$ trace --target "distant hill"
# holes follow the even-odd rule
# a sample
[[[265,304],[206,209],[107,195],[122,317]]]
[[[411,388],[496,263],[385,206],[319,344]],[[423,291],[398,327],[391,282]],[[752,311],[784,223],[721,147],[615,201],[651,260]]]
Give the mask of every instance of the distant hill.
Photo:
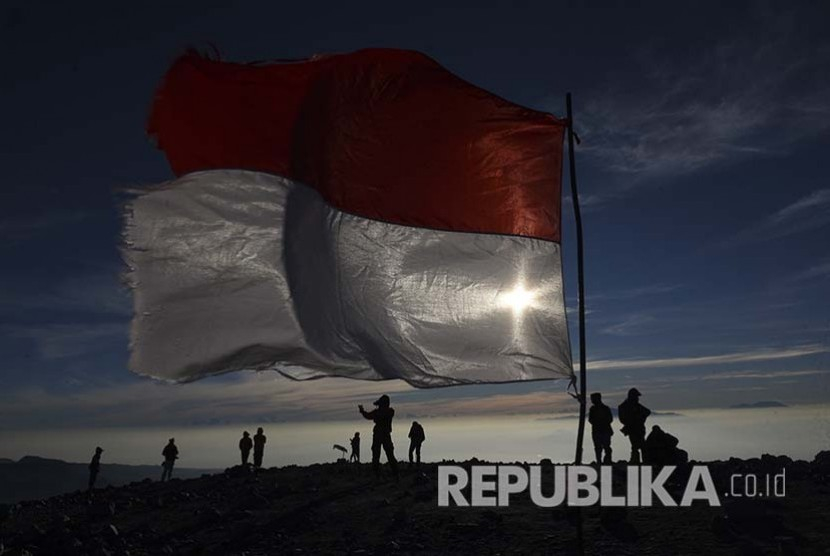
[[[78,490],[86,489],[89,475],[87,463],[71,463],[55,459],[50,459],[33,456],[26,456],[15,462],[7,458],[0,459],[0,503],[13,503],[23,500],[31,500],[49,497]],[[102,464],[95,487],[118,486],[148,478],[156,480],[161,476],[161,466],[141,465]],[[205,473],[212,473],[216,470],[200,469],[176,468],[173,477],[188,478],[196,478]]]
[[[752,403],[746,403],[734,405],[730,406],[731,409],[737,409],[760,408],[778,408],[789,407],[788,405],[781,402],[775,401],[760,401]]]

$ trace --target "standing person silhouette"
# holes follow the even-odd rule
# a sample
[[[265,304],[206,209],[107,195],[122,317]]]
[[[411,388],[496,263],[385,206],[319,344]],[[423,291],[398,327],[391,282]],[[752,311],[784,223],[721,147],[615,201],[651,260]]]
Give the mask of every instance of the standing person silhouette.
[[[623,434],[628,436],[631,444],[631,450],[630,463],[637,464],[641,463],[646,431],[645,424],[646,420],[650,414],[650,410],[639,403],[639,399],[642,394],[635,388],[631,388],[628,392],[628,397],[618,408],[618,418],[623,426],[621,430]]]
[[[162,482],[171,478],[174,465],[179,453],[174,438],[170,438],[168,444],[163,448],[162,454],[165,459],[162,465],[163,467],[163,471],[161,479]]]
[[[89,491],[93,490],[96,479],[100,469],[100,460],[103,449],[100,447],[96,447],[95,452],[89,465],[89,476],[88,489]]]
[[[602,463],[607,464],[612,464],[612,459],[611,438],[613,434],[613,430],[611,424],[613,421],[613,416],[609,407],[602,402],[601,393],[595,392],[590,397],[592,405],[589,411],[589,415],[588,420],[592,427],[592,438],[594,445],[596,461],[598,465]]]
[[[425,433],[423,428],[417,421],[413,421],[408,436],[410,439],[409,454],[409,460],[410,464],[413,463],[413,453],[416,457],[416,463],[420,465],[421,459],[421,446],[425,439]]]
[[[243,466],[247,466],[250,452],[253,447],[253,442],[248,431],[244,431],[242,437],[239,442],[239,447],[241,454],[241,463]]]
[[[354,436],[350,439],[351,451],[349,462],[353,462],[360,463],[360,437],[359,432],[355,432]]]
[[[392,425],[392,421],[394,417],[394,409],[390,407],[390,400],[389,396],[384,394],[372,404],[378,408],[370,412],[366,412],[361,404],[357,407],[365,419],[374,420],[372,448],[372,464],[375,475],[378,476],[380,471],[380,456],[381,448],[385,451],[386,457],[395,479],[398,480],[398,475],[397,462],[394,455],[394,446],[391,437]]]
[[[263,433],[263,428],[259,427],[253,438],[254,456],[254,467],[257,469],[261,468],[264,453],[264,449],[266,441],[266,437]]]

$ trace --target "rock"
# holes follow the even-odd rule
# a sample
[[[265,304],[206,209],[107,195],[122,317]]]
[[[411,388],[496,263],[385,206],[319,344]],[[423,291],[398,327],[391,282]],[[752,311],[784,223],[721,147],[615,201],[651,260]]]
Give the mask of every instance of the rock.
[[[239,504],[239,508],[245,510],[257,510],[266,508],[270,506],[270,501],[264,496],[258,492],[253,492],[243,497]]]
[[[114,503],[107,503],[100,500],[89,505],[87,509],[87,514],[89,518],[94,519],[104,518],[109,517],[115,514],[115,507]]]
[[[757,543],[750,540],[743,540],[738,546],[735,551],[736,556],[765,556],[764,550]]]
[[[500,527],[503,523],[504,517],[501,513],[497,513],[496,511],[488,509],[482,512],[481,516],[479,518],[479,525],[486,527]]]
[[[609,525],[621,522],[627,520],[627,509],[624,507],[600,507],[600,522],[604,528],[609,526]]]
[[[825,450],[817,453],[812,462],[814,466],[825,467],[830,468],[830,450]]]
[[[774,539],[778,546],[778,554],[781,556],[798,556],[798,552],[796,546],[796,539],[791,536],[778,536]]]
[[[768,472],[778,472],[792,465],[793,460],[787,456],[775,456],[768,454],[763,454],[761,457],[761,465],[762,469]]]
[[[420,502],[428,502],[434,499],[435,494],[433,489],[420,489],[414,492],[413,497],[415,501]]]
[[[602,527],[618,539],[624,542],[633,542],[637,540],[639,535],[635,527],[628,520],[628,513],[626,507],[604,507],[600,509],[600,523]]]
[[[711,520],[710,528],[713,534],[718,538],[725,541],[729,541],[735,539],[735,534],[732,530],[729,521],[725,515],[717,515]]]
[[[732,501],[724,507],[729,524],[734,531],[751,537],[755,539],[769,539],[777,535],[784,534],[788,532],[783,523],[783,518],[777,511],[780,506],[767,499],[753,499],[745,498]]]

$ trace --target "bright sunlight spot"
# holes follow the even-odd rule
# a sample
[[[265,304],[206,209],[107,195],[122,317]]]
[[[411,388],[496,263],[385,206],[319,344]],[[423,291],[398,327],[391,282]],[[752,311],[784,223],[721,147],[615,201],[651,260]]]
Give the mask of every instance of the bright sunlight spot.
[[[534,302],[537,295],[536,291],[525,289],[524,285],[520,283],[513,290],[503,293],[499,297],[499,303],[501,307],[510,308],[517,314],[522,313],[526,308],[534,306]]]

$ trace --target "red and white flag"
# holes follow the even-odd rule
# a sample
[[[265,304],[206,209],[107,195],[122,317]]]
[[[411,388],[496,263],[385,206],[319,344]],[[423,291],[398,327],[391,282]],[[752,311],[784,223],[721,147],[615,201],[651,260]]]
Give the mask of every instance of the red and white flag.
[[[138,194],[127,207],[124,253],[134,297],[130,368],[137,373],[180,382],[241,369],[272,369],[297,379],[337,376],[364,379],[400,378],[417,387],[571,377],[573,373],[563,297],[560,246],[560,185],[564,122],[550,115],[520,107],[460,79],[423,54],[409,51],[373,49],[286,63],[238,64],[211,60],[189,53],[174,63],[157,91],[148,128],[179,178]]]

